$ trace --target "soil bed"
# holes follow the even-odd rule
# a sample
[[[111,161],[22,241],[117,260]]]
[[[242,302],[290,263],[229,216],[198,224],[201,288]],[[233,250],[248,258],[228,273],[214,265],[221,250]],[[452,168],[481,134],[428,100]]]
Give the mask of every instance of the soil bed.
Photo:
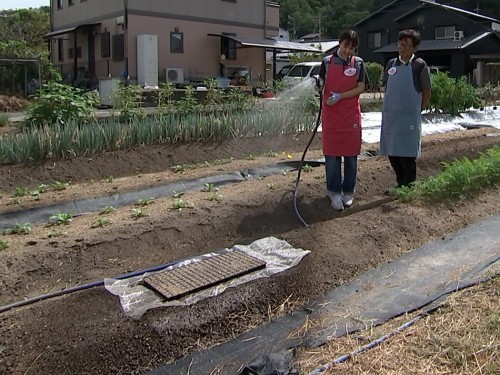
[[[485,190],[475,196],[439,205],[405,204],[385,198],[382,191],[394,184],[394,175],[386,158],[374,157],[360,161],[355,207],[342,213],[333,212],[325,195],[324,171],[321,167],[303,173],[299,191],[301,213],[311,226],[307,229],[301,227],[292,209],[292,191],[295,185],[296,172],[227,186],[220,188],[221,201],[209,200],[213,193],[189,192],[182,198],[194,204],[194,208],[173,210],[171,198],[156,199],[144,209],[148,216],[135,219],[131,217],[132,206],[120,208],[108,215],[88,214],[74,219],[69,225],[54,226],[36,225],[29,235],[2,235],[10,246],[0,253],[0,306],[52,291],[186,258],[272,235],[288,241],[292,246],[313,251],[298,266],[279,276],[252,282],[191,306],[151,310],[139,321],[124,317],[117,299],[102,288],[91,289],[8,311],[0,315],[0,370],[10,374],[139,374],[196,350],[225,341],[279,314],[288,312],[307,301],[371,268],[395,258],[401,254],[499,211],[500,197],[498,189]],[[138,189],[172,181],[223,173],[286,160],[299,158],[311,134],[302,134],[294,137],[242,140],[216,144],[199,144],[143,148],[82,158],[25,165],[0,166],[0,213],[71,200]],[[499,142],[500,137],[486,137],[495,129],[479,129],[428,136],[424,139],[422,156],[418,162],[419,179],[439,172],[441,163],[466,156],[472,158]],[[26,186],[33,190],[41,183],[56,181],[72,181],[66,190],[43,193],[38,201],[30,197],[21,197],[19,206],[10,204],[16,187]],[[319,157],[321,140],[318,136],[308,157]],[[91,228],[98,218],[107,217],[111,224],[100,228]],[[197,164],[197,166],[174,174],[170,166]],[[277,151],[277,158],[265,156],[269,150]],[[365,145],[365,149],[377,149],[377,145]],[[232,159],[227,165],[216,162]],[[248,155],[259,156],[247,161]]]

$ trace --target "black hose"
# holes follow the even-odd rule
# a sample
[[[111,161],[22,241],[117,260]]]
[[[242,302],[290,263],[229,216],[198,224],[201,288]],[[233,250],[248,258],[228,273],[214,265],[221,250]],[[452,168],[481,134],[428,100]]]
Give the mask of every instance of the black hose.
[[[302,169],[306,154],[314,138],[321,123],[322,103],[322,93],[320,90],[319,99],[319,109],[315,129],[314,127],[313,133],[304,151],[299,164],[297,178],[293,195],[293,204],[295,212],[300,222],[306,227],[310,226],[303,218],[300,213],[297,206],[297,201],[298,187],[300,180]]]
[[[0,308],[0,314],[14,308],[24,306],[48,299],[64,295],[71,293],[88,289],[104,285],[104,280],[96,281],[86,284],[65,289],[41,295],[21,301],[17,302],[1,307]],[[175,261],[170,263],[153,267],[148,269],[136,271],[115,277],[115,279],[124,279],[132,277],[141,275],[148,272],[153,272],[161,270],[175,264],[180,261]]]

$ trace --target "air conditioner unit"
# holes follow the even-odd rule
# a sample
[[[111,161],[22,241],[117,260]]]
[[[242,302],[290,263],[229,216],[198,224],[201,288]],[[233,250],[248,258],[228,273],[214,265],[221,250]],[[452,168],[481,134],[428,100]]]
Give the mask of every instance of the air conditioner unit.
[[[116,17],[116,23],[117,25],[121,25],[124,24],[125,18],[124,16],[120,16]]]
[[[183,69],[181,68],[166,68],[166,81],[170,83],[184,83]]]
[[[454,34],[454,39],[455,41],[459,41],[463,39],[464,37],[464,32],[462,31],[455,31]]]

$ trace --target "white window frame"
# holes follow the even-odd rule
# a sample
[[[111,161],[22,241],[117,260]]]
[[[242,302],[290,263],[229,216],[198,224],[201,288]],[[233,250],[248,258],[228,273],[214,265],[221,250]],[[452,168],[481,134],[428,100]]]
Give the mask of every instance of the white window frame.
[[[456,28],[455,26],[441,26],[435,28],[435,38],[436,40],[447,39],[453,39],[455,34]]]

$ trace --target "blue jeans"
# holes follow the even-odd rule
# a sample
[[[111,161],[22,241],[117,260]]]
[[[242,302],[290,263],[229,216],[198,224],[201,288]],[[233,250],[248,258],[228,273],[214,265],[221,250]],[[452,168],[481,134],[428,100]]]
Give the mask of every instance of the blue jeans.
[[[357,156],[351,156],[343,157],[344,161],[344,178],[342,181],[341,171],[342,157],[329,156],[325,156],[325,164],[326,174],[327,190],[332,193],[337,194],[353,194],[355,190],[357,171]]]

